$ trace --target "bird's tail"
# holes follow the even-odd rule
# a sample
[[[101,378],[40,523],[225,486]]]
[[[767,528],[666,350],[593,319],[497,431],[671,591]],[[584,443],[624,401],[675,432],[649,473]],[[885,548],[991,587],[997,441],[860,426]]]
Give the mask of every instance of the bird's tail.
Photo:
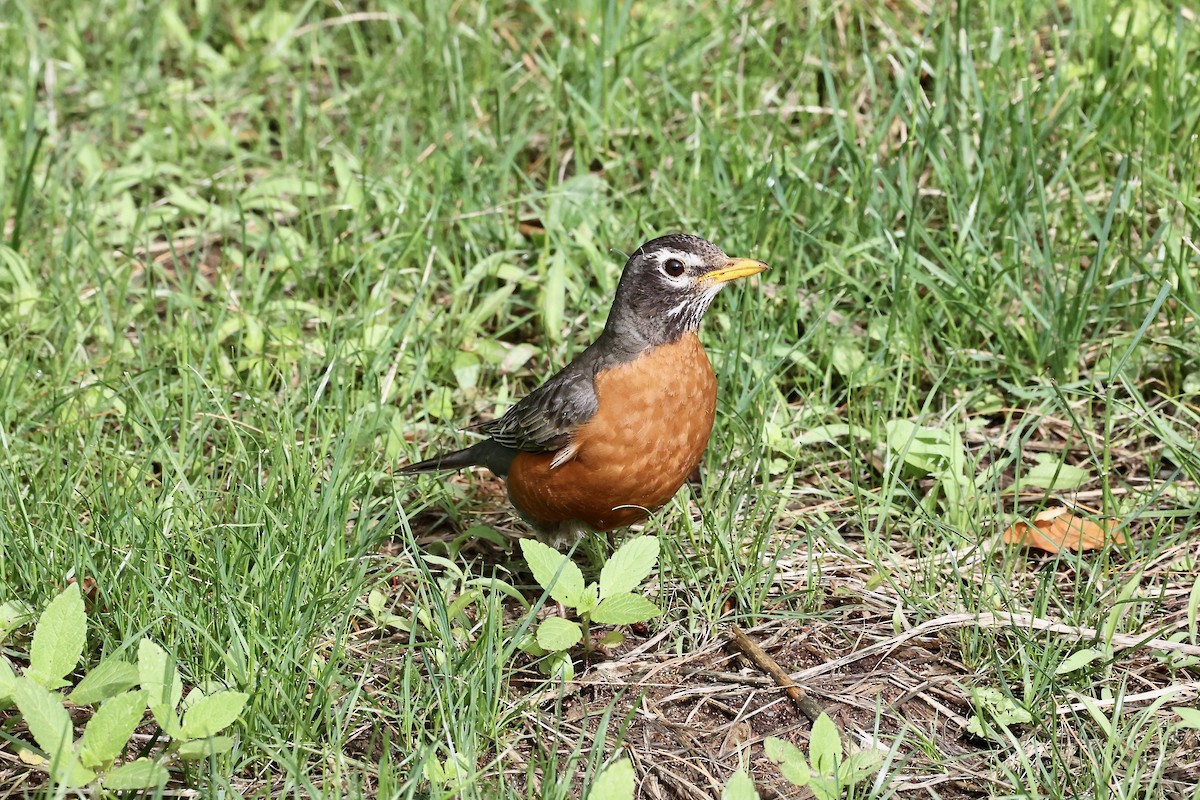
[[[397,471],[401,474],[413,474],[427,472],[455,470],[473,466],[485,466],[494,472],[503,476],[507,473],[507,467],[512,458],[501,446],[490,440],[485,440],[467,448],[447,453],[425,460],[404,466]]]

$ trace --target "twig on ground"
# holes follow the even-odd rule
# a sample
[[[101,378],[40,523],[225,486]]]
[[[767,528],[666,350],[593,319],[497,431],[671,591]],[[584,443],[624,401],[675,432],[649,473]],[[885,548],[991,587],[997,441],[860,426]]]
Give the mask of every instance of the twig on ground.
[[[806,692],[797,685],[783,668],[739,627],[731,624],[729,628],[729,642],[760,669],[770,675],[792,700],[806,717],[814,723],[824,710],[808,696]]]

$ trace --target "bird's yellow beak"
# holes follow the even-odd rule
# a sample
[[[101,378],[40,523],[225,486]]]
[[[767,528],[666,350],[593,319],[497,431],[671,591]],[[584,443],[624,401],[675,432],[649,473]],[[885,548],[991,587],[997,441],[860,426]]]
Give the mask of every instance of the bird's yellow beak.
[[[760,261],[744,258],[730,258],[723,267],[702,274],[696,281],[702,286],[710,286],[723,283],[757,274],[768,269],[768,265]]]

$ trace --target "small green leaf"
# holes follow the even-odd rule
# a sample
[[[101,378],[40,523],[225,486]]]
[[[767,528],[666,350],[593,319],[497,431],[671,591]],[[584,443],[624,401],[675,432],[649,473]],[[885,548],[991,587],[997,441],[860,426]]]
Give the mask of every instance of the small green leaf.
[[[584,589],[584,579],[580,568],[566,556],[551,547],[533,539],[520,539],[520,545],[523,555],[539,585],[548,592],[549,596],[556,601],[572,608],[577,606],[580,596]]]
[[[221,731],[230,725],[237,719],[245,705],[248,695],[238,691],[219,691],[213,694],[199,698],[186,711],[183,718],[182,729],[183,737],[188,739],[207,738]]]
[[[382,591],[373,588],[368,595],[367,604],[368,608],[374,617],[378,618],[387,604],[387,598]]]
[[[592,621],[602,624],[626,625],[648,620],[663,613],[656,605],[640,595],[636,595],[628,593],[609,597],[601,601],[591,616]]]
[[[0,704],[6,703],[13,698],[13,691],[16,685],[16,675],[6,657],[0,654]]]
[[[1068,674],[1079,670],[1096,660],[1104,657],[1105,653],[1101,650],[1097,648],[1084,648],[1074,653],[1067,658],[1056,667],[1054,674],[1059,675]]]
[[[36,626],[30,649],[30,666],[25,675],[48,689],[55,689],[68,683],[63,678],[74,668],[83,652],[86,629],[86,616],[82,597],[77,584],[72,584],[48,604]]]
[[[123,753],[134,731],[143,719],[147,710],[144,690],[138,690],[119,695],[105,701],[88,722],[79,742],[79,755],[82,763],[89,768],[99,768],[115,759]]]
[[[896,419],[888,422],[885,426],[888,448],[901,455],[907,464],[924,473],[930,473],[948,464],[955,454],[950,433],[940,429],[918,426],[908,420]]]
[[[867,361],[867,357],[861,348],[850,338],[844,338],[833,345],[831,352],[831,362],[835,370],[843,377],[849,377],[860,371]]]
[[[146,758],[140,758],[120,766],[107,773],[102,780],[103,786],[110,791],[120,791],[158,788],[165,784],[169,776],[167,768],[161,764]]]
[[[82,679],[69,696],[70,701],[77,705],[89,705],[106,700],[117,695],[138,684],[139,674],[136,666],[117,657],[110,657],[103,660]]]
[[[182,760],[200,760],[210,756],[225,753],[232,749],[235,740],[230,736],[219,735],[201,739],[197,739],[180,743],[175,752]]]
[[[1022,485],[1037,487],[1053,490],[1073,489],[1078,487],[1089,480],[1090,474],[1085,469],[1056,461],[1046,460],[1037,464],[1024,474],[1022,478]]]
[[[1181,727],[1200,730],[1200,709],[1188,707],[1173,707],[1172,711],[1180,717],[1181,721]]]
[[[565,651],[579,642],[582,638],[582,631],[578,623],[556,616],[552,616],[544,620],[540,625],[537,632],[537,642],[539,646],[549,651]]]
[[[598,587],[596,583],[591,583],[586,586],[579,596],[575,609],[580,616],[590,614],[597,606],[599,601],[598,592]]]
[[[26,604],[19,601],[7,601],[0,604],[0,641],[4,638],[9,632],[26,623],[32,618],[32,611]]]
[[[18,708],[38,746],[46,753],[49,761],[49,771],[55,783],[64,783],[74,760],[72,722],[60,695],[27,678],[17,678],[13,693]]]
[[[560,651],[554,653],[542,662],[542,669],[545,674],[555,677],[562,681],[572,681],[575,675],[573,660],[566,651]]]
[[[602,568],[599,584],[599,598],[603,600],[613,596],[632,592],[652,571],[659,555],[660,544],[656,536],[639,536],[630,539],[620,546]]]
[[[761,800],[753,781],[743,769],[738,769],[730,778],[722,791],[721,800]]]
[[[805,756],[796,746],[784,740],[774,737],[768,737],[764,742],[764,751],[768,758],[779,765],[784,778],[794,785],[800,787],[808,785],[811,779],[811,774]]]
[[[538,645],[535,634],[527,633],[517,642],[518,649],[530,655],[539,657],[547,654],[548,651]]]
[[[839,772],[839,783],[843,785],[850,785],[873,773],[884,760],[885,754],[876,749],[865,749],[847,755],[843,760]]]
[[[624,643],[626,637],[620,630],[610,630],[601,637],[599,643],[606,647],[616,647]]]
[[[589,800],[632,800],[634,796],[635,778],[633,766],[630,760],[626,758],[622,758],[606,767],[596,778],[587,796]]]
[[[824,776],[836,776],[843,752],[842,744],[837,727],[826,713],[821,713],[813,724],[809,747],[809,759],[812,770]]]

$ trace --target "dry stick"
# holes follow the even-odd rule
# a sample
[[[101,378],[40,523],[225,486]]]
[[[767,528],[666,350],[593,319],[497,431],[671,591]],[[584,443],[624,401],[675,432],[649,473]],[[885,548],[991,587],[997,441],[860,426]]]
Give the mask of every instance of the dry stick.
[[[731,624],[729,628],[729,642],[760,669],[770,675],[792,700],[806,717],[814,723],[824,710],[807,695],[805,691],[795,683],[784,669],[737,625]]]

